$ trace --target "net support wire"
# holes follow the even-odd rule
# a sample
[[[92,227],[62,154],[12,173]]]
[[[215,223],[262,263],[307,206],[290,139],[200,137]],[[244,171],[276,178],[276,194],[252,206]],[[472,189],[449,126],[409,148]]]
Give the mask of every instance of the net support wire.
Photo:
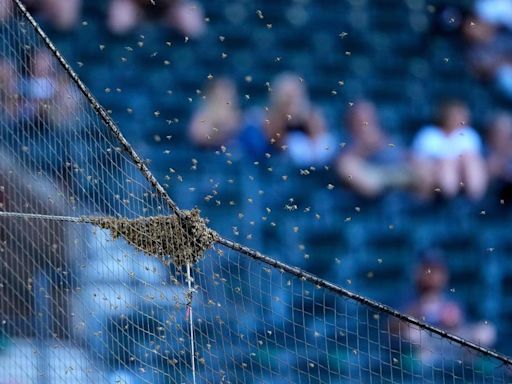
[[[197,383],[196,382],[196,378],[195,355],[195,340],[194,336],[193,313],[193,295],[195,291],[193,287],[192,288],[193,279],[191,275],[191,268],[190,263],[186,263],[186,267],[187,279],[188,290],[186,294],[187,301],[187,312],[186,317],[188,318],[190,334],[191,363],[192,375],[193,384]]]
[[[219,244],[252,258],[258,260],[279,270],[284,271],[330,291],[371,307],[414,325],[422,329],[445,338],[459,345],[495,358],[512,367],[512,358],[488,349],[477,344],[466,340],[402,313],[390,307],[354,293],[302,270],[288,265],[266,256],[250,248],[233,241],[226,239],[221,236],[216,236],[215,242]],[[144,176],[168,205],[178,218],[182,219],[186,217],[185,213],[179,209],[177,205],[124,137],[119,129],[107,112],[99,103],[57,49],[25,7],[21,0],[11,0],[27,19],[62,66],[107,126],[119,141],[124,149]],[[43,219],[77,222],[87,222],[84,218],[60,216],[12,213],[0,212],[0,216],[19,216]]]
[[[68,222],[83,223],[87,222],[87,217],[81,217],[63,216],[42,214],[32,213],[10,212],[4,211],[0,211],[0,217],[7,217],[27,219],[38,219],[54,221]]]

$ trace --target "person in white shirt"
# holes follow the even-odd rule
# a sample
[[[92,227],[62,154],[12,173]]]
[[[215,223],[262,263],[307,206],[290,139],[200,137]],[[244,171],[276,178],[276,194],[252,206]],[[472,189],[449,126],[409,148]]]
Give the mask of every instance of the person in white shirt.
[[[463,191],[471,200],[479,200],[485,193],[487,186],[488,178],[484,160],[482,154],[482,142],[480,136],[470,125],[470,113],[468,107],[463,102],[456,100],[441,103],[438,109],[438,115],[437,124],[428,125],[422,128],[415,137],[412,147],[416,170],[422,181],[420,189],[423,195],[431,196],[433,192],[439,192],[446,198],[454,197]]]

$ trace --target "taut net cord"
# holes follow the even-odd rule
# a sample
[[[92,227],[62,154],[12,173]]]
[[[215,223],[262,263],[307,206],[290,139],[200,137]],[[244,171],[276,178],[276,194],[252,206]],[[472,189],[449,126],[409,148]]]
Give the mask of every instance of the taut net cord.
[[[0,1],[1,24],[0,65],[0,273],[0,383],[422,383],[512,383],[511,359],[435,328],[226,239],[210,229],[197,211],[179,210],[121,134],[104,109],[94,99],[18,0]]]

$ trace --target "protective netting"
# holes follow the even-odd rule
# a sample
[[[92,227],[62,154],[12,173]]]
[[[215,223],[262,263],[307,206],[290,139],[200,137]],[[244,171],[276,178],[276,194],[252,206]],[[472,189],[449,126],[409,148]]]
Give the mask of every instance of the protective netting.
[[[286,265],[280,264],[221,238],[207,228],[197,212],[178,211],[121,136],[106,114],[74,79],[17,1],[1,1],[0,88],[0,210],[12,215],[0,215],[0,383],[55,383],[66,382],[143,383],[265,383],[269,382],[312,383],[507,383],[512,381],[509,359],[433,328]]]

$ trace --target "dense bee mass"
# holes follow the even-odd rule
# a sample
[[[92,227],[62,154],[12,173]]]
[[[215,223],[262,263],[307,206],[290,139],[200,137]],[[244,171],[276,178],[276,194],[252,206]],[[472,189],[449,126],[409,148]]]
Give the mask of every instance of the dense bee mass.
[[[216,234],[207,226],[205,220],[200,216],[199,210],[195,209],[190,211],[183,211],[182,219],[175,215],[168,216],[141,217],[136,219],[114,218],[104,218],[98,217],[85,219],[89,222],[109,231],[114,239],[123,238],[133,246],[149,255],[157,256],[166,264],[172,263],[177,267],[187,264],[193,264],[204,257],[204,252],[212,246],[216,238]]]

